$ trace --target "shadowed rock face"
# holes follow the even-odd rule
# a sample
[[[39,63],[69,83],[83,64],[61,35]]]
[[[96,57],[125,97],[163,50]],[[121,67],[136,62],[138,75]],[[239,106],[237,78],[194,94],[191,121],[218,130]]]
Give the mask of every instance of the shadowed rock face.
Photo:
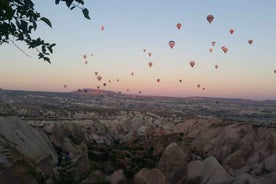
[[[37,162],[45,158],[50,156],[53,164],[57,163],[57,155],[48,137],[43,133],[35,129],[27,124],[23,121],[16,117],[0,117],[0,136],[1,134],[0,141],[1,146],[0,148],[0,152],[7,152],[13,147],[23,155],[28,158]]]

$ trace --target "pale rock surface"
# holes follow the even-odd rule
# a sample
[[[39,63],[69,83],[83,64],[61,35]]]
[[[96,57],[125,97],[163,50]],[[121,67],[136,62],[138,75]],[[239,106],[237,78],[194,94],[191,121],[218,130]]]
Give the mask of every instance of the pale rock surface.
[[[112,182],[110,183],[113,184],[117,184],[122,181],[125,180],[126,180],[126,178],[122,169],[114,171],[112,175],[108,176],[108,181]]]
[[[134,177],[134,183],[137,184],[155,184],[153,183],[160,184],[167,184],[165,176],[162,173],[159,169],[148,169],[144,168],[138,172]]]
[[[189,157],[189,155],[185,154],[179,146],[175,143],[172,143],[168,146],[167,146],[160,159],[157,165],[157,168],[165,175],[168,182],[168,183],[172,183],[175,184],[184,180],[185,179],[185,175],[187,168],[187,161]]]

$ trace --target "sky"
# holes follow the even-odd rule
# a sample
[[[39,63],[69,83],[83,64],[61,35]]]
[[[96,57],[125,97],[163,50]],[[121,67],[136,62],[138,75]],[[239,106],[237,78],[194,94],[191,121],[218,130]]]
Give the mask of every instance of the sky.
[[[35,8],[44,16],[51,20],[52,28],[48,27],[44,22],[39,23],[37,31],[33,33],[33,37],[40,37],[49,42],[57,44],[51,57],[52,64],[39,60],[36,51],[30,50],[22,43],[17,43],[31,58],[25,55],[12,44],[1,45],[0,50],[0,88],[15,90],[26,90],[68,92],[83,88],[98,88],[122,92],[136,94],[140,91],[145,95],[170,96],[184,97],[195,96],[236,98],[244,98],[260,100],[271,99],[276,100],[276,56],[275,52],[276,38],[276,0],[233,0],[229,1],[205,0],[184,1],[180,0],[141,0],[137,1],[123,0],[85,0],[85,7],[89,9],[91,20],[84,19],[80,9],[68,10],[65,4],[55,5],[53,1],[34,0]],[[206,18],[210,14],[214,16],[213,23],[209,23]],[[167,43],[172,40],[176,42],[172,50]],[[98,72],[102,76],[102,80],[98,81],[94,72]],[[176,23],[181,23],[182,27],[179,31],[176,27]],[[222,46],[228,47],[226,55],[222,50]],[[87,65],[83,58],[83,54],[87,55]],[[195,67],[190,66],[190,61],[195,61]],[[153,66],[149,67],[147,62],[153,62]],[[234,33],[230,34],[229,29],[234,29]],[[249,39],[253,40],[253,44],[248,44]],[[216,42],[215,46],[210,45],[212,41]],[[210,48],[214,49],[212,53],[208,52]],[[104,32],[99,28],[105,26]],[[108,83],[105,88],[102,83]],[[149,51],[153,56],[148,56]],[[220,65],[216,70],[215,65]],[[130,72],[134,72],[133,77]],[[196,86],[200,84],[200,89]],[[155,81],[159,78],[160,82]]]

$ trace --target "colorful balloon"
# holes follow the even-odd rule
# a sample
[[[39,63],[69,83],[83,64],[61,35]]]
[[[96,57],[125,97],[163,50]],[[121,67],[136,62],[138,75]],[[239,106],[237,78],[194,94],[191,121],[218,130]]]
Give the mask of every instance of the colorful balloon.
[[[228,48],[227,48],[224,46],[221,47],[221,48],[225,54],[228,52]]]
[[[106,86],[106,83],[103,83],[103,86]]]
[[[160,82],[160,79],[158,77],[157,82]]]
[[[67,85],[65,83],[64,88],[67,88]]]
[[[171,48],[172,49],[175,45],[175,41],[169,41],[169,45]]]
[[[97,77],[98,73],[98,72],[94,72],[94,73]]]
[[[139,95],[140,94],[143,92],[139,91]]]
[[[110,80],[107,82],[111,83],[111,80]]]
[[[182,24],[181,23],[177,23],[176,26],[178,30],[180,30],[182,26]]]
[[[101,81],[102,77],[101,76],[97,76],[98,81]]]
[[[214,16],[213,15],[209,15],[207,16],[207,20],[211,25],[211,23],[214,19]]]
[[[199,89],[201,85],[199,84],[197,86]]]
[[[190,61],[190,66],[193,68],[195,66],[195,62],[194,61]]]
[[[251,45],[253,42],[253,40],[248,40],[248,43]]]
[[[117,79],[117,82],[119,82],[119,79]]]
[[[215,40],[214,42],[213,40],[211,43],[212,46],[215,46],[216,44]]]
[[[99,28],[103,31],[105,28],[106,27],[102,26]]]
[[[182,80],[180,78],[179,83],[182,83]]]
[[[100,89],[100,86],[97,86],[97,89]]]
[[[231,35],[232,34],[234,33],[234,29],[230,29],[229,31]]]
[[[84,53],[82,57],[85,59],[87,58],[87,55],[85,54]]]
[[[146,52],[146,49],[143,49],[143,52]]]
[[[218,69],[218,65],[215,65],[215,69]]]
[[[129,92],[129,89],[127,89],[127,92]]]
[[[148,56],[151,57],[152,53],[148,53]]]
[[[205,87],[203,87],[202,90],[205,90]]]
[[[213,48],[210,48],[209,51],[211,54],[213,52]]]
[[[132,77],[134,74],[134,72],[131,72]]]
[[[275,75],[276,73],[276,68],[274,71]]]
[[[85,64],[88,64],[88,61],[85,61]]]
[[[152,67],[153,63],[151,62],[148,63],[149,67]]]

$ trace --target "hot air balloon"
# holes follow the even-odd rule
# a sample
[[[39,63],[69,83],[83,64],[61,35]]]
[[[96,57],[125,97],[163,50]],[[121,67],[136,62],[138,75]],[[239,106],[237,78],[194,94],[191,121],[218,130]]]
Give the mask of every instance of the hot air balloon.
[[[143,52],[146,52],[146,49],[143,49]]]
[[[203,87],[202,90],[205,90],[205,87]]]
[[[103,31],[105,28],[106,27],[102,26],[99,28]]]
[[[231,35],[232,34],[234,33],[234,29],[230,29],[229,31]]]
[[[212,46],[215,46],[216,44],[215,40],[214,42],[213,40],[211,43]]]
[[[82,57],[85,59],[87,58],[87,55],[85,54],[84,53]]]
[[[94,73],[97,77],[98,73],[98,72],[94,72]]]
[[[276,68],[274,71],[275,75],[276,73]]]
[[[175,45],[175,41],[169,41],[169,45],[171,48],[172,49]]]
[[[85,61],[85,64],[88,64],[88,61]]]
[[[176,26],[178,30],[180,30],[182,26],[182,24],[181,23],[177,23]]]
[[[160,82],[160,79],[158,77],[157,82]]]
[[[190,66],[193,67],[194,67],[195,63],[194,61],[190,61]]]
[[[215,69],[218,69],[218,65],[215,65]]]
[[[101,81],[102,77],[101,76],[97,76],[98,81]]]
[[[140,94],[143,92],[139,91],[139,95]]]
[[[93,57],[93,54],[91,52],[90,56]]]
[[[211,54],[213,52],[213,48],[210,48],[209,51]]]
[[[119,82],[119,79],[117,79],[117,82]]]
[[[103,86],[106,86],[106,83],[103,83]]]
[[[148,63],[149,67],[152,67],[153,63],[151,62]]]
[[[110,80],[107,82],[111,83],[111,80]]]
[[[228,48],[227,48],[224,46],[221,47],[221,48],[225,54],[228,52]]]
[[[251,45],[253,42],[253,40],[248,40],[248,43]]]
[[[132,77],[134,74],[134,72],[131,72]]]
[[[207,16],[207,20],[211,25],[211,23],[214,19],[214,16],[213,15],[209,15]]]
[[[152,53],[148,53],[148,56],[151,57]]]
[[[64,88],[67,88],[67,85],[65,83]]]
[[[197,86],[199,89],[201,85],[199,84]]]
[[[127,92],[129,92],[129,89],[127,89]]]
[[[97,89],[100,89],[100,86],[97,86]]]
[[[182,80],[180,78],[179,83],[182,83]]]

